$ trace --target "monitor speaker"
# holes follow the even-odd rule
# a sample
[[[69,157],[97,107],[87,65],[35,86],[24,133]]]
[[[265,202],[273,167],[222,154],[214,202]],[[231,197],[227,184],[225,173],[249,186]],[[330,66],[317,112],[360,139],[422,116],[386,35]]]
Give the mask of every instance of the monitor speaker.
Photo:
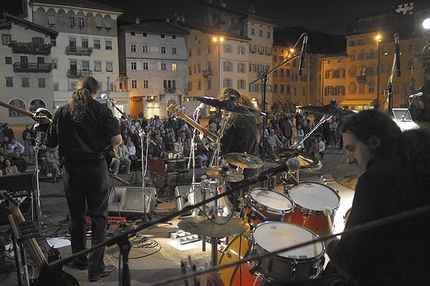
[[[136,217],[140,217],[146,215],[148,219],[152,219],[156,204],[156,189],[152,187],[145,187],[143,190],[142,187],[113,187],[110,194],[108,211],[110,215],[115,216]]]

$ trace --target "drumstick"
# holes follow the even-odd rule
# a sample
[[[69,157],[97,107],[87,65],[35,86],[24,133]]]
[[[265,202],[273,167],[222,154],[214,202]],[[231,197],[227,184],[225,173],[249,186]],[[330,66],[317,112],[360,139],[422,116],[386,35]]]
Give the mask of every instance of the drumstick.
[[[327,217],[328,226],[329,226],[330,233],[326,234],[329,235],[333,234],[333,226],[332,222],[331,217],[333,213],[332,209],[329,207],[325,207],[323,210],[324,215]]]

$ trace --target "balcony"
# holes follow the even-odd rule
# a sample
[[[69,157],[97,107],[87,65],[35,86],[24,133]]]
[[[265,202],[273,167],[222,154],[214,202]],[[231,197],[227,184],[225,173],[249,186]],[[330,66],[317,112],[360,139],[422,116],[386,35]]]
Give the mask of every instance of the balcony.
[[[10,45],[9,45],[12,49],[12,53],[17,54],[25,54],[38,55],[42,55],[46,56],[50,54],[51,52],[51,45],[45,44],[40,44],[32,42],[23,43],[21,42],[12,41]]]
[[[91,56],[91,55],[93,51],[92,47],[85,47],[87,48],[81,47],[71,46],[67,46],[65,50],[66,55],[84,56]]]
[[[47,73],[51,72],[52,68],[52,64],[48,63],[27,63],[17,62],[13,64],[14,73],[15,72],[24,72],[43,73]]]
[[[81,70],[73,69],[69,69],[67,73],[67,77],[70,78],[79,78],[86,75],[92,75],[92,71],[88,70]]]
[[[165,93],[174,93],[176,91],[176,87],[165,87],[164,89]]]
[[[204,78],[211,78],[212,76],[212,70],[210,69],[206,70],[204,70],[203,69],[202,74]]]

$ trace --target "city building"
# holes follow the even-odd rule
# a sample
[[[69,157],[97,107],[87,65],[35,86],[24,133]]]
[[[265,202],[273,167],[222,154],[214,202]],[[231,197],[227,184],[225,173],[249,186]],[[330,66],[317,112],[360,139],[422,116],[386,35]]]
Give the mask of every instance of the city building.
[[[51,43],[56,39],[58,32],[15,16],[5,13],[0,23],[0,30],[2,37],[2,43],[0,46],[0,53],[2,56],[0,68],[0,74],[2,78],[0,82],[0,100],[5,104],[0,109],[0,122],[8,122],[11,126],[17,124],[24,124],[32,121],[30,116],[39,108],[51,109],[53,105],[53,93],[52,89],[53,81]],[[13,110],[8,106],[15,107]]]

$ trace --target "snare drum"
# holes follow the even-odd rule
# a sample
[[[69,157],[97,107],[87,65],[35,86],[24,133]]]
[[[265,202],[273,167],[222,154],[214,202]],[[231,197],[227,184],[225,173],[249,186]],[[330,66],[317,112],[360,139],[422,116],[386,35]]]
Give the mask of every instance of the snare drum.
[[[257,265],[257,272],[266,280],[285,283],[292,280],[305,280],[318,278],[323,268],[324,262],[324,244],[319,240],[318,242],[272,255],[266,256],[259,261],[252,262]],[[284,222],[268,222],[260,224],[256,227],[252,235],[251,255],[263,255],[299,244],[317,239],[318,235],[303,227]]]
[[[245,214],[242,217],[243,220],[249,224],[254,227],[260,223],[266,221],[282,221],[286,219],[286,215],[289,215],[292,211],[294,207],[294,203],[286,196],[278,192],[269,190],[266,188],[256,188],[250,192],[247,198]]]
[[[225,286],[226,285],[238,286],[245,285],[262,285],[261,280],[257,276],[250,274],[251,267],[249,263],[243,263],[233,267],[226,268],[219,270],[219,274]],[[223,265],[235,262],[241,261],[248,253],[249,247],[249,241],[246,237],[242,235],[238,235],[233,238],[221,252],[220,257],[219,255],[218,265]]]
[[[330,208],[332,212],[330,219],[333,223],[335,213],[339,206],[340,202],[340,196],[335,190],[323,184],[311,182],[303,182],[290,189],[289,196],[295,204],[295,207],[293,215],[286,217],[286,222],[290,222],[294,224],[300,225],[316,233],[321,236],[325,236],[333,233],[327,217],[324,213],[324,209]]]

